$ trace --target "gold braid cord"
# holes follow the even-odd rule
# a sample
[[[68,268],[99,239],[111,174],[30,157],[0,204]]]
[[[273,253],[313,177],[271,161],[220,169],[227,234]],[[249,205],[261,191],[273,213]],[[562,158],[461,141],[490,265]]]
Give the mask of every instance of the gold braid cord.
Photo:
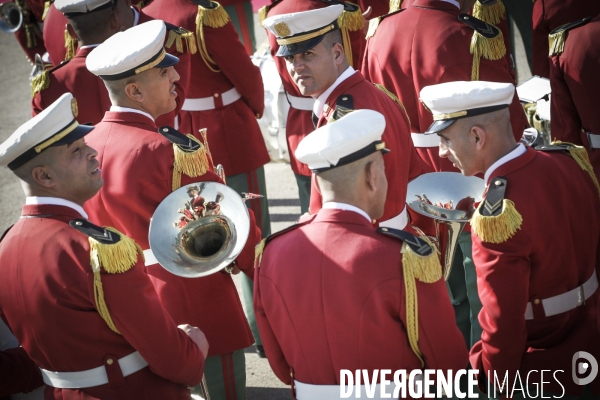
[[[203,175],[208,171],[210,167],[209,162],[207,157],[206,146],[201,143],[197,138],[190,134],[185,135],[200,146],[200,148],[194,151],[184,151],[177,145],[173,143],[174,154],[174,158],[172,184],[172,190],[174,191],[181,187],[181,175],[184,174],[193,178]]]
[[[255,246],[255,255],[254,266],[255,268],[259,268],[261,264],[262,260],[262,255],[265,247],[266,241],[266,239],[262,239],[260,243],[259,244]]]
[[[198,13],[196,19],[196,37],[201,57],[209,69],[214,72],[221,72],[214,60],[212,59],[207,50],[204,35],[204,25],[205,25],[211,28],[219,28],[225,26],[229,21],[229,17],[227,13],[220,4],[216,2],[211,2],[217,6],[211,10],[198,5]]]
[[[482,5],[478,0],[475,4],[473,10],[473,16],[481,20],[490,24],[497,25],[502,21],[506,19],[506,9],[502,1],[503,0],[498,0],[497,2],[491,5]]]
[[[474,81],[479,80],[480,59],[482,57],[488,60],[498,60],[502,58],[506,55],[506,47],[504,43],[502,32],[499,29],[499,34],[493,38],[487,38],[476,31],[473,34],[470,46],[470,52],[473,56],[472,74],[471,79]]]
[[[389,3],[389,9],[388,13],[396,12],[396,11],[400,10],[403,0],[390,0]]]
[[[142,250],[138,244],[130,238],[122,234],[115,229],[107,226],[105,229],[120,236],[119,242],[112,244],[103,244],[89,236],[90,251],[90,260],[94,276],[94,296],[98,312],[113,332],[120,334],[113,321],[104,299],[104,295],[101,277],[101,268],[111,274],[126,272],[136,265],[139,256],[143,258],[143,254]]]

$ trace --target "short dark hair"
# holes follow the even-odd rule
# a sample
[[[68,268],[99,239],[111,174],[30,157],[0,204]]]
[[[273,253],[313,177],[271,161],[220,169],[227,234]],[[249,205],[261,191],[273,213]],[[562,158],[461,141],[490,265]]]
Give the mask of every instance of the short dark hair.
[[[69,17],[68,20],[75,31],[78,37],[85,41],[85,40],[91,36],[96,36],[100,32],[105,31],[114,10],[111,6],[100,10],[87,13],[80,15]]]
[[[325,46],[326,48],[330,48],[332,47],[337,43],[341,44],[343,47],[343,44],[341,32],[338,28],[324,35],[322,42]]]

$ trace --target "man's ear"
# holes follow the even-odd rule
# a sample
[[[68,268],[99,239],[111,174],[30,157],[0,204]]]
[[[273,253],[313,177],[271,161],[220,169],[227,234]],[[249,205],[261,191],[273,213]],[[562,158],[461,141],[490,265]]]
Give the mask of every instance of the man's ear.
[[[345,56],[345,54],[343,46],[341,43],[335,43],[332,48],[333,56],[334,56],[335,64],[339,66],[343,63]]]
[[[481,151],[485,144],[486,140],[486,131],[480,127],[478,126],[473,126],[471,129],[470,134],[474,141],[476,149]]]
[[[314,182],[316,190],[319,194],[322,194],[320,188],[319,184],[319,180],[316,174],[312,174],[314,175],[310,178],[315,181]]]
[[[54,173],[50,167],[46,166],[37,166],[32,169],[31,174],[34,181],[41,186],[45,188],[51,188],[55,186],[55,180]]]
[[[370,161],[365,164],[364,171],[364,176],[365,182],[367,186],[370,190],[375,191],[378,183],[377,180],[377,175],[376,170],[377,166],[375,162],[371,161]]]
[[[143,101],[144,97],[140,90],[139,84],[136,80],[136,82],[131,82],[126,85],[124,90],[128,98],[138,103]]]
[[[77,34],[76,33],[74,29],[70,23],[67,23],[66,25],[66,29],[70,37],[76,40],[78,40]]]

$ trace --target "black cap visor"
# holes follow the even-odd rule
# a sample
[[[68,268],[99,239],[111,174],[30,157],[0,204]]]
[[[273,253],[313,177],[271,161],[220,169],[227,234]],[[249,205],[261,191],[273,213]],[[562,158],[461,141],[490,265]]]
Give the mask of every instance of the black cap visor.
[[[433,122],[424,134],[434,134],[442,131],[446,129],[452,125],[456,120],[463,118],[467,118],[488,113],[495,112],[510,106],[507,104],[501,104],[503,105],[498,105],[478,108],[469,110],[466,110],[466,114],[458,117],[447,119],[438,120]]]
[[[167,52],[164,58],[160,63],[155,66],[155,68],[165,68],[170,67],[175,65],[179,62],[179,58],[168,53]]]
[[[74,130],[64,137],[51,145],[51,147],[64,145],[72,143],[84,137],[95,128],[93,125],[78,125]]]
[[[297,43],[285,45],[281,45],[277,51],[276,56],[282,57],[286,57],[295,55],[311,49],[318,45],[323,39],[325,35],[321,35],[321,36]]]
[[[384,147],[385,143],[381,141],[376,141],[361,149],[351,154],[344,157],[340,158],[337,164],[329,167],[320,168],[316,169],[312,169],[312,172],[317,173],[322,172],[338,167],[349,164],[353,162],[361,159],[379,151],[384,155],[390,152],[390,150]]]

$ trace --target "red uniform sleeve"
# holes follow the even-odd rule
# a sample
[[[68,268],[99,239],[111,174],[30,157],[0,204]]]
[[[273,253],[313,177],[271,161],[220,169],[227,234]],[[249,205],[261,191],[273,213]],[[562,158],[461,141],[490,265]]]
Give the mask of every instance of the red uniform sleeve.
[[[560,67],[560,56],[552,56],[550,63],[550,81],[552,93],[551,110],[551,127],[552,137],[562,141],[581,145],[580,132],[582,125],[572,94]],[[582,85],[583,87],[582,94],[586,95],[585,90],[586,85]],[[586,103],[589,98],[585,96]]]
[[[548,36],[550,32],[548,28],[544,13],[544,1],[539,0],[539,1],[534,2],[532,20],[532,73],[539,76],[549,78],[549,64],[548,55],[549,51]]]
[[[177,328],[174,322],[161,305],[155,290],[145,270],[143,262],[139,261],[132,269],[124,273],[111,274],[102,273],[102,282],[105,301],[113,321],[121,334],[142,356],[148,363],[151,370],[158,375],[173,382],[192,386],[197,385],[201,381],[204,369],[204,356],[195,343],[181,330]],[[90,293],[90,300],[95,304],[92,287]],[[90,285],[93,285],[93,275],[90,274]]]
[[[32,117],[34,117],[46,108],[40,91],[32,98],[31,102],[32,110]]]
[[[498,244],[485,243],[476,235],[472,233],[473,249],[473,260],[476,266],[478,291],[483,306],[479,315],[480,325],[483,331],[481,340],[474,345],[470,352],[470,359],[472,367],[479,370],[481,383],[481,373],[488,377],[488,372],[503,378],[508,371],[508,382],[513,382],[521,364],[522,356],[525,350],[527,336],[525,316],[526,306],[529,300],[529,285],[531,244],[527,236],[520,230],[506,242]]]
[[[260,268],[256,268],[254,283],[254,299],[253,299],[255,315],[260,334],[268,361],[274,373],[284,384],[291,385],[291,378],[290,374],[291,368],[287,362],[273,330],[266,316],[261,297],[263,288],[274,290],[276,289],[272,282],[267,278],[260,279]]]
[[[0,352],[0,397],[25,392],[29,392],[39,387],[44,385],[41,374],[39,369],[29,357],[23,348],[17,347]]]
[[[259,68],[253,64],[245,49],[244,45],[240,42],[239,37],[232,23],[228,22],[225,26],[216,29],[204,26],[205,41],[208,52],[218,66],[221,71],[234,86],[257,117],[258,119],[262,116],[264,109],[264,89],[262,79]]]

